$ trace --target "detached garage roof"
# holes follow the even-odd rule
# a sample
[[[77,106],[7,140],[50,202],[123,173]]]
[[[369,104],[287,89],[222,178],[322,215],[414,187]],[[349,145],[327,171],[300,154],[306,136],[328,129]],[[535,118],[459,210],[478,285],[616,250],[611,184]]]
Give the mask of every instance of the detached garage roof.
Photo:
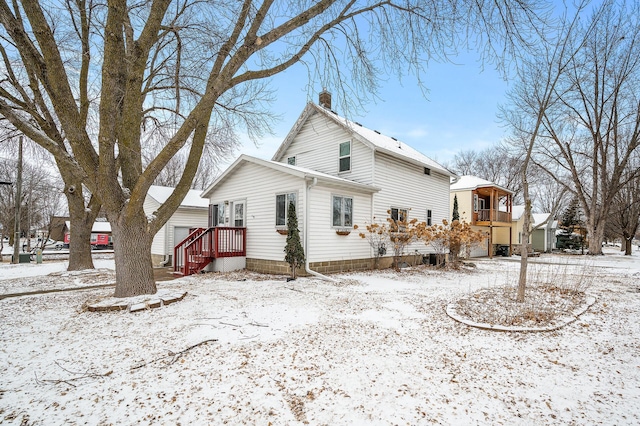
[[[192,189],[187,194],[179,207],[198,208],[208,208],[209,201],[200,196],[201,191]],[[160,204],[165,202],[176,188],[170,187],[153,185],[149,188],[148,195],[149,196]]]
[[[94,233],[111,233],[111,227],[109,222],[107,221],[97,221],[93,223],[93,224],[91,232]],[[65,221],[66,228],[69,230],[71,229],[70,225],[70,221]]]

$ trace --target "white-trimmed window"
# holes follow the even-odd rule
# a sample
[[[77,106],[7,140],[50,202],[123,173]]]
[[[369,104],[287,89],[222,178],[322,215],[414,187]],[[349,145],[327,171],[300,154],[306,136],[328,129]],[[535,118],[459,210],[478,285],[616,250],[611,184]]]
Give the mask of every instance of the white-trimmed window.
[[[234,201],[232,204],[232,209],[231,211],[233,215],[232,222],[233,222],[233,226],[238,227],[245,227],[245,212],[246,214],[245,205],[245,200],[241,201]]]
[[[427,226],[431,226],[432,224],[432,210],[428,209],[427,208],[426,221]]]
[[[287,163],[290,165],[296,165],[296,156],[291,156],[287,158]]]
[[[209,220],[210,226],[216,227],[217,226],[225,226],[225,204],[221,203],[210,205],[210,218]]]
[[[339,172],[346,172],[351,170],[351,142],[350,141],[339,144]]]
[[[293,203],[296,208],[296,195],[295,191],[290,193],[276,194],[276,227],[283,227],[287,225],[287,221],[288,215],[289,204]]]
[[[396,222],[398,221],[405,222],[408,220],[408,209],[396,208],[392,207],[390,210],[391,219]]]
[[[353,198],[351,197],[334,195],[332,198],[332,225],[335,227],[353,227]]]

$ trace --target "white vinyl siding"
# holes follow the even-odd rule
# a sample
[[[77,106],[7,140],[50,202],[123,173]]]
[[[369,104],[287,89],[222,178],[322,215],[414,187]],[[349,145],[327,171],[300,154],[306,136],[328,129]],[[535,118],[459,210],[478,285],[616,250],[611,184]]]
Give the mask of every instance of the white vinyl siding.
[[[208,226],[208,208],[197,208],[179,207],[176,211],[160,230],[155,235],[152,242],[151,253],[155,255],[162,255],[160,256],[173,255],[174,246],[180,241],[174,241],[174,228],[178,227],[195,228],[201,227],[204,228]],[[159,208],[160,204],[150,197],[146,197],[144,207],[145,214],[150,215]]]
[[[304,179],[251,163],[245,163],[235,169],[233,173],[210,194],[210,199],[214,202],[241,200],[245,201],[244,210],[247,244],[247,258],[284,261],[284,249],[286,237],[277,233],[275,228],[276,218],[276,195],[282,193],[284,188],[287,192],[298,192],[297,206],[304,206]],[[302,236],[304,231],[304,210],[300,207],[297,212],[298,227]]]
[[[349,235],[339,235],[335,232],[338,228],[332,226],[333,211],[332,206],[333,196],[339,194],[344,197],[350,197],[353,201],[353,224],[359,226],[362,230],[371,220],[371,195],[354,192],[346,192],[324,187],[318,185],[309,190],[310,230],[309,238],[312,243],[308,248],[307,256],[310,262],[337,260],[359,259],[371,257],[371,250],[367,241],[359,236],[357,230],[353,230]]]
[[[354,138],[339,125],[327,119],[322,115],[317,113],[310,117],[285,152],[281,155],[281,161],[286,163],[288,158],[295,155],[297,166],[311,169],[335,176],[341,176],[360,183],[372,184],[372,150],[361,142]],[[339,173],[339,145],[347,141],[351,141],[350,154],[351,170],[347,173]]]
[[[423,166],[411,164],[382,153],[376,153],[375,180],[373,184],[382,189],[374,195],[374,215],[379,223],[385,223],[391,207],[408,209],[408,215],[407,220],[417,219],[421,221],[425,221],[425,213],[427,209],[431,210],[433,224],[440,224],[444,218],[449,220],[450,211],[449,200],[449,177],[432,170],[430,175],[425,175]],[[421,242],[415,242],[406,249],[408,253],[417,250],[421,252],[429,252],[433,249]]]

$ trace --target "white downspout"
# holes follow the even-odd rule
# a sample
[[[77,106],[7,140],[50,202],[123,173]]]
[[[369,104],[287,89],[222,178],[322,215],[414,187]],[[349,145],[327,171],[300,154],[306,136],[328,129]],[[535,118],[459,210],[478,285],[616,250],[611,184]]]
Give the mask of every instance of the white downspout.
[[[318,178],[314,177],[311,184],[307,185],[307,182],[305,178],[305,201],[304,224],[304,241],[305,263],[305,271],[309,274],[317,277],[324,280],[332,282],[336,282],[337,281],[310,269],[308,257],[309,253],[308,251],[309,222],[309,190],[317,184],[317,179]]]

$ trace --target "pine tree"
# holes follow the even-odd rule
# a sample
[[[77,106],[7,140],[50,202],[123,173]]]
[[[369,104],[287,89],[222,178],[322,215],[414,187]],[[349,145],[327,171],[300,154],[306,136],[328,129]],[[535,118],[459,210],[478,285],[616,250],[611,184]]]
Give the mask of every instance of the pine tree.
[[[285,253],[285,260],[291,267],[291,276],[294,280],[296,277],[296,269],[305,262],[305,256],[303,248],[301,244],[298,226],[295,204],[290,202],[288,208],[287,226],[288,232],[284,251]]]
[[[458,204],[457,195],[454,195],[453,209],[452,218],[452,222],[460,219],[459,214],[459,209]]]
[[[584,222],[582,219],[582,215],[580,206],[578,198],[573,198],[570,203],[566,210],[562,214],[560,227],[564,230],[565,234],[569,235],[573,233],[575,229],[584,226]]]

